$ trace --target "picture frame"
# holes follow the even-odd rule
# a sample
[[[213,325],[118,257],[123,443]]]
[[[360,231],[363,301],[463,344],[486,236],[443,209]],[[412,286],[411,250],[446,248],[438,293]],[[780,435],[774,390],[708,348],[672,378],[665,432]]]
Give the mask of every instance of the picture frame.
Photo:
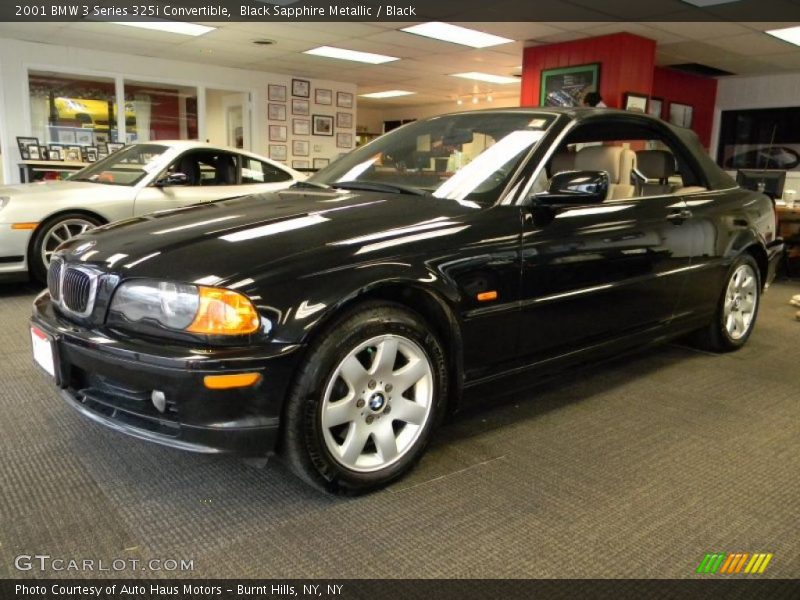
[[[306,119],[292,119],[292,134],[296,136],[302,135],[303,136],[307,136],[311,134],[311,124],[310,120]]]
[[[310,104],[308,100],[298,99],[292,99],[292,115],[301,116],[310,116]]]
[[[97,161],[98,157],[98,148],[95,146],[87,146],[86,149],[86,162],[92,163]]]
[[[75,132],[75,143],[82,146],[89,146],[94,144],[93,130],[86,130],[79,130]]]
[[[330,160],[327,158],[314,158],[312,164],[313,164],[313,168],[318,170],[326,167],[330,164]]]
[[[273,160],[280,161],[285,161],[287,158],[287,146],[284,144],[269,144],[269,158]]]
[[[269,125],[269,141],[286,142],[288,137],[287,130],[287,126],[283,125]]]
[[[581,105],[584,97],[587,93],[600,91],[600,76],[601,66],[599,62],[580,65],[542,70],[540,82],[540,94],[539,103],[541,107],[549,106],[576,107]]]
[[[316,114],[312,116],[312,135],[333,137],[334,133],[334,118],[330,115],[322,115]]]
[[[651,97],[648,106],[648,114],[655,117],[659,118],[663,118],[663,111],[664,99],[659,97]]]
[[[40,147],[38,143],[34,144],[29,144],[26,149],[27,149],[28,160],[35,161],[42,160],[40,156]]]
[[[310,164],[308,160],[293,160],[292,163],[292,168],[295,169],[306,169],[310,168]]]
[[[293,140],[292,145],[292,154],[295,156],[307,157],[310,153],[310,142],[307,140]]]
[[[336,127],[338,128],[351,129],[353,126],[353,114],[348,112],[336,112]]]
[[[48,154],[49,160],[54,161],[64,161],[64,146],[60,144],[50,144]]]
[[[268,120],[273,121],[286,121],[287,117],[286,104],[277,104],[269,103],[268,106]]]
[[[278,84],[268,84],[268,101],[273,102],[286,102],[287,98],[287,86]]]
[[[292,96],[303,98],[310,98],[310,81],[306,80],[298,79],[292,79]]]
[[[76,138],[75,131],[71,129],[60,129],[55,131],[56,135],[55,137],[58,142],[65,145],[70,145],[76,143]]]
[[[68,146],[65,150],[64,161],[69,162],[83,162],[81,152],[81,148],[78,146]]]
[[[336,134],[336,147],[338,148],[351,149],[353,146],[353,134],[345,132],[340,132]]]
[[[47,161],[51,160],[50,159],[49,151],[48,146],[44,145],[40,145],[39,150],[40,160]]]
[[[331,89],[327,89],[315,88],[315,103],[321,105],[333,105],[333,94]]]
[[[106,144],[109,155],[110,154],[119,150],[120,150],[125,147],[125,144],[120,142],[109,142]]]
[[[99,144],[106,143],[109,138],[108,132],[96,131],[94,133],[94,142],[99,148]]]
[[[623,106],[625,110],[646,114],[648,109],[648,97],[647,95],[631,92],[626,92],[624,95]]]
[[[16,138],[20,154],[22,160],[30,160],[30,156],[28,146],[33,145],[39,146],[39,140],[35,137],[31,137],[17,136]]]
[[[668,109],[669,119],[670,123],[677,126],[687,128],[691,128],[693,121],[693,106],[686,104],[675,102],[670,102]]]
[[[344,92],[336,92],[336,106],[342,108],[353,108],[353,103],[354,97],[352,93]]]

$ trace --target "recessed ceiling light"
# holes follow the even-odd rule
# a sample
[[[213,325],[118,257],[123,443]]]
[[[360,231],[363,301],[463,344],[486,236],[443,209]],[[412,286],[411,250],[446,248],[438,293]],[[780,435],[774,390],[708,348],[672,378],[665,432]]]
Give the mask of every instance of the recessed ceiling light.
[[[372,53],[356,51],[328,46],[321,46],[304,52],[306,54],[359,62],[374,64],[380,64],[399,60],[399,58],[390,56]]]
[[[430,38],[477,48],[484,48],[512,42],[513,40],[487,33],[442,22],[428,22],[401,29],[402,31]]]
[[[800,26],[771,30],[766,31],[766,33],[789,43],[800,46]]]
[[[411,95],[415,94],[415,92],[400,90],[390,90],[386,91],[363,94],[360,94],[360,97],[369,98],[388,98],[404,96]]]
[[[276,43],[274,40],[268,39],[255,39],[257,40],[253,40],[253,44],[262,46],[273,45]]]
[[[193,23],[163,20],[165,21],[119,22],[112,22],[116,24],[144,29],[160,31],[191,36],[200,36],[216,29],[216,27],[207,26]]]
[[[502,84],[520,83],[519,79],[515,77],[502,76],[478,72],[466,72],[454,74],[451,76],[491,83]]]

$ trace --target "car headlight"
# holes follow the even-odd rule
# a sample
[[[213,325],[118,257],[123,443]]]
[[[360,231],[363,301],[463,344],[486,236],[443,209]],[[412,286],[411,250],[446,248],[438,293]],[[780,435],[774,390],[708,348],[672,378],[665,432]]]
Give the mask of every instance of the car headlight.
[[[246,296],[228,289],[150,280],[134,280],[122,284],[116,291],[109,310],[131,322],[147,320],[155,321],[165,328],[199,334],[214,335],[242,335],[254,333],[259,329],[260,319],[254,306]]]
[[[1,210],[9,203],[10,199],[10,197],[6,196],[0,196],[0,210]]]

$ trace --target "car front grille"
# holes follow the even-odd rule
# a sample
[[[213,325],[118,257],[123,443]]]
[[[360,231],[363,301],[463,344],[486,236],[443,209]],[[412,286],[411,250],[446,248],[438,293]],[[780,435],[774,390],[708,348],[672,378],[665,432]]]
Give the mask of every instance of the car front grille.
[[[88,317],[93,310],[99,277],[103,274],[99,271],[85,265],[73,265],[64,262],[62,258],[55,257],[51,261],[47,276],[48,288],[52,301],[65,312],[78,317]]]
[[[65,308],[74,313],[81,314],[85,314],[90,301],[90,295],[92,288],[92,282],[90,277],[86,272],[73,268],[67,268],[63,276],[61,294],[62,292],[62,302]]]
[[[63,267],[63,261],[59,258],[53,258],[50,263],[47,276],[47,284],[50,295],[53,301],[58,302],[60,301],[60,296],[61,274]]]

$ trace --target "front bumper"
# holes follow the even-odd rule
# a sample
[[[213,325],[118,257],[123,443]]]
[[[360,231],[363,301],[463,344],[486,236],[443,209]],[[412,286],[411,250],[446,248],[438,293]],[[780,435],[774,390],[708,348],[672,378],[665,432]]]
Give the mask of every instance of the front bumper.
[[[55,310],[48,293],[44,292],[35,300],[31,323],[50,337],[54,352],[55,380],[65,401],[82,414],[96,422],[134,437],[174,448],[207,453],[229,452],[247,456],[264,456],[273,451],[277,442],[282,407],[299,355],[299,346],[272,343],[269,347],[229,348],[194,348],[142,341],[106,331],[85,329],[65,319]],[[250,387],[223,390],[207,389],[204,384],[205,375],[259,372],[262,381]],[[161,412],[152,401],[153,390],[163,391],[166,401]]]
[[[7,275],[26,273],[28,269],[26,255],[33,230],[24,230],[12,229],[10,223],[0,223],[0,276]]]

